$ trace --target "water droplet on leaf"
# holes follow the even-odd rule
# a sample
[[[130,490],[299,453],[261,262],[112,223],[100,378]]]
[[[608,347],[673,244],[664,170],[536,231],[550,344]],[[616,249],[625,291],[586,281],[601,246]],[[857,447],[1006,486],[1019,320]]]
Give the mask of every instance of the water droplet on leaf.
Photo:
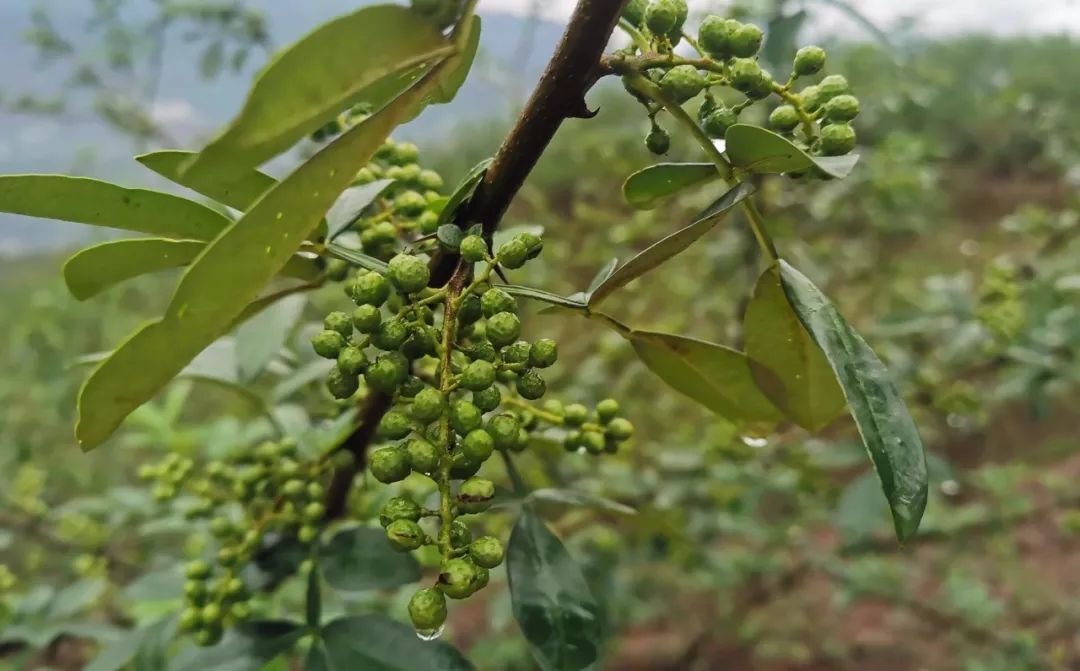
[[[436,629],[427,629],[417,630],[416,634],[418,638],[424,641],[430,641],[437,640],[443,633],[445,628],[445,624]]]

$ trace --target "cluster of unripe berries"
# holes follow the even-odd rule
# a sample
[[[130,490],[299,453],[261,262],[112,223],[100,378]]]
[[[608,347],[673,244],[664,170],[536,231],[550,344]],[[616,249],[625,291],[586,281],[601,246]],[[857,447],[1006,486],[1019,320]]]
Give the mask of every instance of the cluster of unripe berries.
[[[238,454],[226,461],[211,461],[197,472],[192,460],[172,454],[159,463],[140,467],[139,477],[155,482],[154,495],[160,502],[176,499],[183,494],[184,515],[190,520],[204,520],[210,533],[218,542],[213,560],[198,559],[188,563],[184,588],[186,603],[180,617],[180,626],[200,645],[212,645],[219,641],[226,627],[251,617],[250,592],[242,576],[243,569],[260,549],[267,533],[279,539],[294,539],[304,546],[317,540],[324,521],[324,486],[319,482],[330,466],[329,461],[302,461],[292,440],[267,442]]]
[[[777,82],[760,64],[757,57],[763,42],[763,31],[755,25],[717,16],[707,16],[701,24],[695,45],[703,56],[694,60],[674,55],[671,48],[681,40],[687,13],[686,0],[635,0],[624,11],[624,19],[652,37],[651,46],[656,53],[642,54],[641,71],[653,86],[648,90],[627,78],[627,87],[649,110],[652,127],[645,144],[655,154],[665,154],[670,146],[670,136],[655,120],[664,103],[683,105],[705,92],[698,114],[701,129],[711,138],[723,138],[729,127],[739,122],[739,115],[755,102],[776,94],[782,102],[769,115],[769,126],[812,154],[831,156],[847,154],[855,147],[856,137],[850,122],[859,114],[859,102],[849,91],[848,81],[842,75],[829,75],[797,92],[793,88],[796,79],[818,75],[823,70],[826,58],[825,50],[815,46],[804,47],[797,52],[790,77],[786,83]],[[728,87],[744,95],[744,101],[728,105],[713,94],[713,87]]]

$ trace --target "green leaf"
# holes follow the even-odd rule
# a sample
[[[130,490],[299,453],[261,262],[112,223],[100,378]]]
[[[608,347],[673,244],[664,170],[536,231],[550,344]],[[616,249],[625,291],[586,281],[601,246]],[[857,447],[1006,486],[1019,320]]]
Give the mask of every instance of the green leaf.
[[[235,335],[237,366],[240,379],[246,382],[253,380],[285,345],[307,302],[306,296],[299,294],[293,294],[275,302],[238,327]]]
[[[133,189],[90,178],[59,175],[0,175],[0,212],[135,231],[159,236],[211,240],[232,222],[228,217],[204,205],[174,195],[143,189]]]
[[[447,643],[433,641],[429,642],[421,641],[411,627],[378,615],[371,614],[339,618],[330,623],[320,632],[326,655],[333,668],[343,670],[384,671],[471,671],[474,667],[461,653]]]
[[[530,492],[526,498],[527,501],[536,501],[544,503],[555,503],[578,507],[594,508],[625,515],[636,515],[637,511],[631,507],[606,498],[585,492],[574,490],[550,488],[542,488]]]
[[[347,229],[360,215],[377,198],[392,184],[394,180],[385,179],[358,186],[348,188],[338,199],[327,214],[328,228],[328,239],[332,240]]]
[[[231,174],[206,175],[196,170],[183,170],[183,166],[190,163],[197,153],[179,150],[163,150],[137,156],[136,160],[147,168],[177,184],[190,189],[217,202],[240,211],[245,211],[267,191],[277,185],[277,180],[266,174],[254,169],[241,169]]]
[[[339,243],[331,243],[327,245],[327,251],[332,255],[338,258],[358,266],[384,275],[388,273],[388,267],[387,263],[358,251],[344,246]]]
[[[482,180],[493,159],[488,158],[475,165],[470,170],[451,194],[439,217],[439,225],[451,223],[454,215],[461,205],[472,197]]]
[[[255,205],[213,242],[184,275],[163,318],[141,327],[92,373],[81,389],[76,437],[83,450],[93,449],[107,438],[130,412],[153,396],[199,352],[220,336],[258,295],[265,285],[285,264],[360,168],[367,163],[401,119],[417,104],[431,84],[426,78],[387,106],[340,136],[263,196]]]
[[[307,584],[306,597],[306,622],[309,627],[316,629],[320,626],[322,607],[319,571],[314,569],[309,572]]]
[[[619,264],[618,258],[613,258],[598,271],[591,281],[589,286],[585,293],[586,296],[591,296],[592,293],[611,277]]]
[[[885,367],[864,340],[843,318],[816,286],[786,262],[780,261],[780,275],[787,298],[798,317],[825,353],[847,400],[849,409],[876,470],[891,510],[897,537],[902,542],[911,537],[917,529],[927,502],[928,476],[927,465],[922,443],[916,427]]]
[[[461,241],[465,237],[465,233],[461,228],[454,224],[444,224],[439,226],[436,232],[436,238],[440,245],[447,250],[455,252],[459,249]]]
[[[847,177],[859,159],[858,154],[830,157],[810,155],[783,137],[759,126],[744,124],[736,124],[728,128],[725,136],[726,154],[733,165],[742,170],[755,173],[783,173],[804,171],[815,166],[830,176],[837,178]]]
[[[365,100],[364,89],[384,79],[409,73],[421,65],[435,62],[451,54],[455,47],[446,41],[435,24],[407,8],[393,5],[377,5],[362,9],[324,24],[276,56],[260,73],[240,113],[223,133],[208,145],[184,170],[211,174],[235,172],[237,166],[254,167],[283,152],[307,135],[331,121],[349,107]]]
[[[418,581],[421,576],[419,564],[412,555],[399,553],[390,546],[382,529],[370,527],[357,527],[340,531],[319,550],[319,566],[328,584],[336,589],[354,592],[394,587]]]
[[[258,671],[275,658],[289,651],[307,632],[306,628],[296,622],[277,620],[261,620],[237,625],[231,628],[219,644],[205,648],[190,647],[181,651],[172,662],[169,671]]]
[[[447,59],[444,69],[445,73],[441,76],[438,84],[429,96],[424,100],[424,104],[443,104],[452,101],[467,78],[478,50],[481,32],[481,18],[477,15],[471,15],[468,27],[462,27],[462,35],[458,38],[459,52]],[[411,115],[408,120],[410,120],[419,114],[419,109],[415,114]]]
[[[743,182],[736,185],[698,215],[693,223],[660,240],[633,257],[615,271],[590,292],[588,303],[590,308],[597,306],[613,292],[662,264],[683,251],[713,228],[734,207],[753,193],[756,189],[751,182]]]
[[[321,641],[315,641],[309,650],[303,666],[304,671],[336,671]]]
[[[560,307],[584,311],[587,307],[585,303],[570,297],[565,297],[539,289],[516,285],[498,285],[498,287],[510,294],[543,302]]]
[[[511,534],[507,552],[506,565],[514,615],[525,637],[529,641],[535,659],[545,671],[579,671],[599,660],[603,638],[603,628],[601,611],[580,569],[559,540],[536,515],[530,506],[524,506]]]
[[[789,419],[810,431],[820,431],[843,412],[846,401],[824,353],[804,327],[788,301],[780,280],[780,269],[774,264],[762,274],[756,285],[744,318],[745,349],[748,356],[769,369],[763,376],[759,367],[751,366],[760,388]],[[772,384],[778,380],[781,386]]]
[[[645,168],[630,175],[623,184],[623,195],[629,204],[638,209],[652,209],[659,206],[663,200],[685,189],[698,184],[720,178],[716,165],[709,163],[659,163]]]

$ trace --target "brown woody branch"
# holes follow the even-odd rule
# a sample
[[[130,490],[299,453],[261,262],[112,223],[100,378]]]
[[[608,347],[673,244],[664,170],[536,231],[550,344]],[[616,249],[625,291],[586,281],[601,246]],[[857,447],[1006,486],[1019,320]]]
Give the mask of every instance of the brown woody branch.
[[[488,237],[494,232],[510,204],[565,119],[572,118],[590,118],[595,114],[588,110],[584,97],[601,73],[599,66],[603,52],[627,0],[579,0],[566,29],[544,73],[516,123],[503,142],[473,197],[456,213],[455,222],[462,226],[481,223]],[[365,467],[367,451],[379,421],[391,406],[391,399],[384,394],[372,392],[363,402],[357,426],[340,447],[353,455],[351,466],[338,469],[328,490],[326,505],[328,518],[342,517],[355,476]],[[459,262],[455,254],[438,254],[432,261],[433,286],[441,286],[448,282]]]

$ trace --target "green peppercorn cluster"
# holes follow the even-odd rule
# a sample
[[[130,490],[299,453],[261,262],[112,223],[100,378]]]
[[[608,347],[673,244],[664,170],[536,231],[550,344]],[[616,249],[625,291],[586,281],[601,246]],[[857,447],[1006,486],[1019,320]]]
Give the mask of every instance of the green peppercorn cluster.
[[[172,454],[159,463],[141,466],[138,474],[142,479],[154,482],[153,495],[159,501],[176,501],[184,506],[185,517],[192,520],[204,520],[210,533],[217,541],[216,554],[212,560],[198,559],[187,564],[184,591],[186,603],[180,617],[180,626],[200,645],[212,645],[219,641],[226,627],[247,620],[252,614],[249,589],[242,576],[243,569],[260,549],[267,534],[309,545],[317,540],[324,521],[324,488],[320,481],[331,466],[326,460],[306,461],[299,456],[295,441],[265,442],[252,450],[246,450],[225,461],[211,461],[198,470],[192,460]]]
[[[680,41],[687,13],[683,0],[637,0],[626,7],[623,16],[650,44],[647,54],[640,43],[625,53],[619,70],[629,91],[647,108],[652,125],[644,143],[651,152],[664,155],[670,147],[670,138],[656,119],[665,106],[682,105],[702,95],[697,117],[701,130],[711,138],[723,138],[730,127],[739,122],[742,112],[759,101],[776,95],[780,103],[768,115],[768,126],[813,155],[838,156],[852,152],[857,137],[851,123],[859,113],[859,100],[850,93],[847,81],[842,75],[830,75],[798,91],[794,86],[799,79],[818,75],[825,67],[826,53],[821,47],[807,46],[797,51],[789,79],[785,82],[776,81],[758,62],[764,34],[759,26],[713,15],[706,17],[700,25],[695,45],[700,57],[688,58],[673,53],[672,47]],[[732,96],[722,96],[724,87],[742,94],[743,100],[733,104],[723,102]],[[638,58],[634,57],[639,48],[643,50]]]
[[[389,543],[401,552],[431,546],[437,549],[443,561],[436,583],[415,593],[408,610],[417,630],[437,630],[446,618],[446,598],[463,599],[488,584],[488,571],[501,563],[504,549],[498,539],[488,536],[474,539],[462,516],[486,512],[495,497],[495,484],[477,473],[497,451],[511,453],[527,449],[533,432],[552,426],[567,427],[575,445],[594,453],[612,451],[633,433],[632,425],[618,415],[618,404],[607,400],[591,415],[583,405],[533,405],[548,392],[542,371],[558,361],[558,345],[550,339],[524,340],[515,296],[490,282],[497,267],[519,269],[542,252],[543,242],[536,234],[522,233],[501,244],[493,254],[477,226],[469,230],[439,235],[439,245],[460,255],[464,268],[472,269],[460,281],[432,289],[428,263],[416,249],[393,256],[382,271],[361,270],[345,281],[344,290],[355,306],[351,314],[339,310],[326,315],[323,329],[311,342],[317,355],[337,360],[326,381],[334,397],[345,400],[357,393],[382,393],[392,398],[390,409],[380,418],[374,447],[368,454],[368,470],[372,478],[388,485],[416,475],[433,479],[439,490],[439,507],[430,510],[402,495],[387,500],[379,515]]]

